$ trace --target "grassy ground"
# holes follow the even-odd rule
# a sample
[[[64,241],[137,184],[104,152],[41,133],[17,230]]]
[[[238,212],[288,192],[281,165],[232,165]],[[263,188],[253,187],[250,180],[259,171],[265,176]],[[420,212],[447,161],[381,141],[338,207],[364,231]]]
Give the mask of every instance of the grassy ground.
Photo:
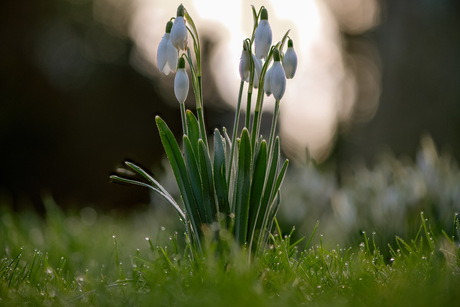
[[[225,257],[215,256],[214,247],[210,244],[203,259],[193,262],[184,247],[182,235],[174,233],[175,225],[158,226],[162,217],[159,213],[147,212],[122,218],[99,215],[92,208],[85,208],[77,214],[65,214],[49,200],[45,219],[34,213],[15,214],[5,209],[1,210],[0,243],[0,306],[81,306],[124,306],[141,305],[164,306],[289,306],[305,304],[316,306],[456,306],[460,300],[460,250],[452,235],[458,236],[458,223],[453,232],[432,234],[424,216],[420,220],[420,230],[416,238],[398,238],[393,246],[386,247],[392,258],[385,258],[374,244],[373,235],[363,234],[361,244],[349,247],[334,246],[316,232],[312,241],[308,237],[297,245],[291,243],[289,235],[281,237],[275,232],[270,248],[264,255],[248,264],[246,252],[229,244],[229,254]]]

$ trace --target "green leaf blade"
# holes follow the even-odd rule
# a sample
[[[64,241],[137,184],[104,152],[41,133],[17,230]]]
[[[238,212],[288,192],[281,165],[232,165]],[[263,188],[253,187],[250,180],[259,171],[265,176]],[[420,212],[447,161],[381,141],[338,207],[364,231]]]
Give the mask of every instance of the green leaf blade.
[[[199,217],[199,225],[206,222],[206,214],[204,208],[204,200],[202,186],[202,182],[200,174],[196,157],[193,150],[193,146],[189,138],[185,135],[183,136],[184,150],[184,154],[186,167],[190,181],[191,188],[195,199],[195,208],[191,208],[198,212],[196,213]]]
[[[265,140],[262,140],[255,158],[254,167],[254,171],[252,181],[251,193],[250,198],[249,214],[248,229],[248,241],[251,242],[254,234],[256,224],[257,216],[259,212],[260,206],[260,202],[262,197],[266,176],[267,165],[268,161],[267,150],[267,144]]]
[[[196,156],[198,156],[198,141],[200,137],[200,131],[198,122],[195,116],[192,111],[188,110],[186,112],[186,118],[188,130],[188,136],[192,145],[193,150]]]
[[[198,158],[200,167],[200,171],[202,180],[203,194],[204,207],[207,219],[207,223],[212,223],[216,219],[218,211],[216,203],[216,199],[215,195],[214,186],[213,176],[211,163],[208,151],[205,144],[204,144],[203,140],[199,139],[198,150]]]
[[[219,210],[222,213],[227,217],[231,216],[230,215],[230,207],[229,203],[226,176],[226,155],[223,137],[221,135],[217,128],[214,132],[214,151],[213,168],[214,186],[216,194]]]
[[[160,134],[160,138],[171,166],[182,197],[191,226],[194,232],[194,237],[200,245],[199,235],[200,237],[201,230],[198,226],[199,221],[199,217],[196,211],[191,209],[196,206],[196,205],[186,168],[179,146],[167,124],[158,115],[156,118],[156,123]]]
[[[242,132],[241,138],[238,144],[238,161],[234,195],[234,202],[233,207],[235,215],[235,240],[243,245],[246,241],[248,225],[249,206],[249,202],[251,182],[251,164],[252,160],[251,147],[251,143],[248,130],[245,127]]]

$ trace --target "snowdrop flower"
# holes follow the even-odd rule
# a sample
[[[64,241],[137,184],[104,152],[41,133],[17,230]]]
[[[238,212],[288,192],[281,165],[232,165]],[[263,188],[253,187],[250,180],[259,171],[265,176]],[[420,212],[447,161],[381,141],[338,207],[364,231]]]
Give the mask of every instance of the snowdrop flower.
[[[268,12],[264,7],[261,12],[261,19],[259,23],[255,32],[254,42],[255,44],[255,54],[257,58],[261,59],[266,57],[268,53],[271,46],[272,40],[272,31],[270,26],[268,22]]]
[[[274,49],[273,54],[274,63],[267,73],[266,72],[264,90],[268,96],[272,93],[276,100],[281,100],[284,94],[286,86],[286,78],[285,73],[283,67],[280,62],[280,55],[278,49]]]
[[[249,82],[250,72],[250,64],[251,66],[250,59],[250,53],[248,52],[249,46],[248,46],[245,41],[243,45],[243,50],[241,55],[239,67],[239,71],[242,82],[243,81]],[[258,88],[259,81],[259,77],[261,73],[262,67],[262,60],[259,59],[252,54],[251,55],[255,69],[253,83],[254,88]]]
[[[179,102],[180,103],[184,103],[187,97],[189,90],[189,79],[187,74],[185,70],[185,59],[182,57],[180,57],[178,62],[177,71],[174,82],[174,92],[176,97]]]
[[[295,51],[293,47],[293,43],[292,39],[288,39],[288,47],[286,52],[283,58],[283,65],[287,80],[288,79],[292,79],[294,76],[296,71],[297,65],[297,56]]]
[[[187,46],[187,29],[185,25],[184,14],[184,7],[182,4],[178,7],[177,12],[177,16],[174,21],[174,23],[171,30],[171,41],[174,46],[179,50],[186,50]]]
[[[270,67],[266,72],[264,82],[264,91],[268,97],[269,96],[270,96],[272,92],[271,90],[270,83],[270,78],[271,72],[273,67]]]
[[[178,52],[176,48],[172,44],[170,38],[170,32],[173,24],[170,20],[166,26],[166,31],[162,38],[158,47],[157,56],[157,62],[159,70],[167,76],[170,72],[175,72],[176,70],[178,58]]]
[[[247,49],[247,45],[245,41],[243,44],[243,48],[241,56],[239,65],[239,69],[240,77],[242,81],[249,81],[250,67],[249,53]]]

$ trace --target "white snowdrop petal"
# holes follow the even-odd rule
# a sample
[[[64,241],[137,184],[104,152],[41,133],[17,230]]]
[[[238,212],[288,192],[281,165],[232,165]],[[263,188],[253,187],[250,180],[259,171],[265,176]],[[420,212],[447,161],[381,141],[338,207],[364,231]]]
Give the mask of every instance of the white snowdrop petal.
[[[177,68],[178,58],[178,51],[173,45],[170,40],[169,42],[168,40],[167,49],[167,64],[169,67],[171,71],[175,72]]]
[[[275,99],[279,100],[283,97],[286,87],[286,78],[284,70],[280,62],[276,61],[273,64],[269,82],[270,82],[270,87],[272,92]]]
[[[239,69],[240,77],[242,81],[248,81],[249,77],[250,69],[250,65],[248,57],[247,51],[243,50],[241,56],[239,65]]]
[[[174,46],[179,50],[186,50],[187,44],[187,30],[185,24],[184,18],[183,16],[179,16],[175,18],[171,31],[171,41]]]
[[[255,53],[256,57],[261,59],[266,57],[270,49],[272,41],[272,31],[270,26],[268,22],[268,20],[261,20],[258,25],[255,34],[254,42],[255,44]]]
[[[187,97],[189,89],[189,79],[185,69],[181,68],[183,69],[178,69],[178,70],[175,77],[174,86],[174,92],[177,99],[180,103],[184,103]]]
[[[297,56],[294,49],[291,47],[289,47],[286,52],[283,59],[283,66],[285,71],[286,77],[286,78],[291,79],[294,77],[296,71],[297,65]]]
[[[166,33],[162,38],[158,47],[157,54],[157,64],[160,72],[164,72],[165,67],[167,63],[167,46],[169,39],[169,33]],[[168,72],[165,74],[169,74],[169,70]]]
[[[272,67],[268,69],[265,74],[264,85],[264,92],[268,95],[266,96],[270,96],[272,92],[270,82],[271,78],[271,74],[272,70],[273,67]]]

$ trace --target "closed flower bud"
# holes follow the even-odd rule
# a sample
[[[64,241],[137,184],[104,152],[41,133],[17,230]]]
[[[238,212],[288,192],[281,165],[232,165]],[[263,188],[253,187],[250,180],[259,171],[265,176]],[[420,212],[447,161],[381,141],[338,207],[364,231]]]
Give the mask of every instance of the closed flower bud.
[[[184,103],[188,95],[189,89],[189,79],[186,71],[185,70],[185,58],[181,57],[178,62],[177,72],[175,76],[174,85],[174,92],[176,97],[179,102],[180,103]]]
[[[288,41],[288,47],[286,52],[283,58],[283,65],[285,73],[287,79],[292,79],[294,76],[296,71],[297,65],[297,56],[295,51],[293,47],[293,42],[290,38]]]
[[[184,10],[185,9],[182,4],[178,7],[177,14],[177,16],[174,21],[171,31],[171,41],[174,46],[179,50],[186,50],[187,46],[187,34],[188,36],[186,25],[185,27]]]
[[[170,38],[170,33],[173,22],[169,21],[166,27],[166,32],[163,36],[158,47],[157,56],[157,62],[159,70],[166,75],[176,70],[178,58],[178,52],[176,48],[172,44]]]
[[[264,7],[261,12],[261,19],[259,23],[255,32],[254,42],[255,44],[255,54],[257,58],[261,59],[266,57],[268,53],[271,46],[272,40],[272,31],[270,26],[268,22],[268,12]]]
[[[283,67],[280,62],[280,57],[278,49],[275,49],[273,55],[274,62],[271,68],[269,79],[270,89],[273,95],[276,100],[281,100],[284,94],[286,87],[286,78],[285,73]]]

